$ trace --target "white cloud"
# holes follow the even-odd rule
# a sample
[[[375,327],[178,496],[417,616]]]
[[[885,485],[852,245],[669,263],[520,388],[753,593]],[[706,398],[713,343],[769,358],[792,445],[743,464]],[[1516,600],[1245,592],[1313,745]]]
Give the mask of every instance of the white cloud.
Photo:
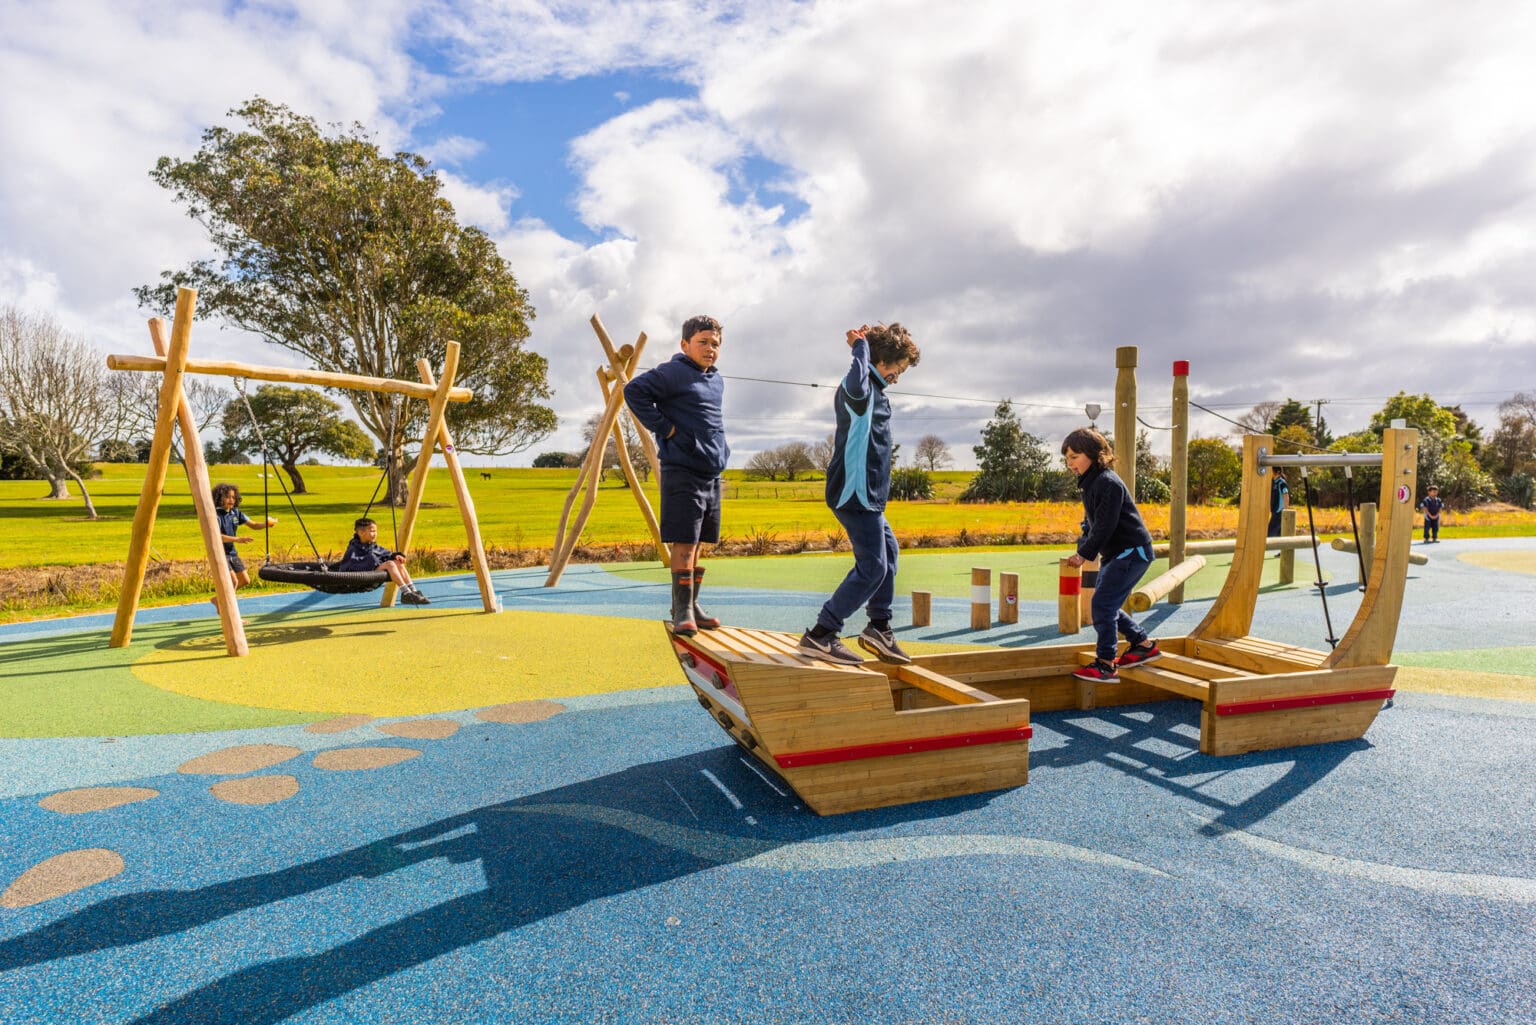
[[[902,392],[1021,400],[1027,427],[1053,438],[1113,391],[1115,346],[1138,344],[1145,419],[1163,423],[1171,360],[1191,359],[1196,400],[1239,407],[1267,398],[1333,398],[1329,418],[1364,422],[1375,398],[1406,390],[1461,400],[1487,423],[1499,398],[1536,387],[1536,144],[1526,98],[1536,92],[1536,7],[1513,0],[1252,4],[1093,2],[1071,5],[854,0],[833,3],[460,1],[424,7],[258,4],[227,13],[193,3],[22,6],[0,1],[0,126],[24,156],[0,165],[0,284],[28,281],[83,322],[140,327],[127,290],[200,253],[201,235],[145,177],[156,156],[194,151],[199,130],[257,92],[326,120],[363,120],[390,146],[412,143],[448,166],[483,153],[472,138],[431,136],[434,104],[450,87],[637,70],[697,85],[697,98],[643,103],[570,141],[574,210],[598,240],[573,242],[538,220],[508,221],[520,183],[443,172],[444,189],[464,219],[490,230],[535,301],[534,347],[549,357],[564,428],[546,447],[573,447],[599,396],[591,373],[601,354],[586,319],[599,312],[620,342],[648,332],[647,364],[670,355],[683,318],[708,311],[727,322],[723,369],[739,377],[830,383],[843,369],[842,329],[861,319],[898,318],[913,328],[926,353]],[[737,452],[826,431],[828,391],[732,380],[727,394]],[[938,431],[966,458],[989,405],[910,397],[900,401],[899,439]],[[429,73],[410,55],[446,45],[452,71]],[[1220,434],[1226,426],[1206,416],[1195,429]]]

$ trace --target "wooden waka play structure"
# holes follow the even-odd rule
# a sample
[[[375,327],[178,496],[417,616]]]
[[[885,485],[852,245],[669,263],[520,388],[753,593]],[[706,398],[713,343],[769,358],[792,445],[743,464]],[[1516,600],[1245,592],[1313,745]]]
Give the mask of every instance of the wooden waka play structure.
[[[1030,711],[1082,710],[1169,700],[1197,701],[1201,706],[1199,752],[1215,756],[1360,738],[1390,697],[1397,667],[1389,663],[1402,606],[1412,534],[1419,432],[1396,427],[1385,430],[1381,454],[1276,455],[1271,435],[1244,438],[1239,527],[1228,577],[1207,615],[1187,636],[1157,639],[1164,656],[1154,663],[1120,668],[1118,682],[1083,681],[1070,674],[1095,658],[1092,642],[918,656],[911,665],[895,666],[869,660],[859,667],[834,666],[798,655],[795,635],[729,626],[688,637],[668,636],[699,701],[734,741],[785,782],[818,814],[831,814],[1018,786],[1028,782]],[[1381,467],[1380,520],[1368,577],[1353,622],[1330,653],[1279,643],[1250,634],[1265,556],[1271,467]]]

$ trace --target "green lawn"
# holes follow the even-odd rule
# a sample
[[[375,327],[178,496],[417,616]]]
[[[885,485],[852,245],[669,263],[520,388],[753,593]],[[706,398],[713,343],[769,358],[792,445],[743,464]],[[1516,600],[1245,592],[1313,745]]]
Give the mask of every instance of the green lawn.
[[[0,568],[121,562],[126,554],[144,468],[141,464],[101,464],[102,475],[88,483],[101,519],[86,521],[78,495],[66,501],[45,501],[46,485],[35,481],[0,481]],[[1075,535],[1082,511],[1077,503],[956,504],[953,500],[972,474],[954,470],[936,474],[936,500],[893,503],[887,514],[904,545],[924,549],[939,539],[960,539],[963,545],[1057,543]],[[741,471],[727,471],[724,537],[757,545],[761,552],[827,548],[829,538],[841,539],[841,529],[823,502],[823,481],[769,482],[744,480]],[[469,467],[465,472],[486,546],[517,550],[549,548],[577,471]],[[304,467],[309,492],[295,499],[320,553],[342,551],[379,480],[373,467]],[[201,559],[202,549],[186,479],[179,466],[171,467],[153,537],[153,554],[162,559]],[[435,466],[429,477],[412,550],[463,550],[466,539],[447,472]],[[581,543],[599,545],[646,543],[650,538],[631,495],[616,476],[603,484]],[[1445,536],[1536,536],[1536,513],[1501,513],[1491,518],[1473,512],[1462,525],[1454,514],[1448,519]],[[280,522],[269,539],[276,557],[312,557],[303,533],[275,480],[271,483],[270,509]],[[258,519],[264,505],[259,467],[219,465],[211,468],[213,482],[228,481],[242,487],[246,512]],[[1192,536],[1230,535],[1236,524],[1235,507],[1191,507],[1188,521]],[[1324,510],[1317,523],[1320,534],[1349,530],[1343,510]],[[1142,510],[1155,534],[1166,531],[1167,506],[1146,506]],[[372,512],[381,525],[381,544],[392,541],[389,508]],[[243,553],[259,562],[264,548],[259,536]],[[654,510],[658,504],[655,484],[644,487]]]

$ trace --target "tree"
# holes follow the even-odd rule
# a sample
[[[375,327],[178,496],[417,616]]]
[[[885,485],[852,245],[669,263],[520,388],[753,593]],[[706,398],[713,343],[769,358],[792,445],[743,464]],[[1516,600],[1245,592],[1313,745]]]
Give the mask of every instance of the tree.
[[[69,334],[51,317],[26,314],[11,305],[0,306],[0,449],[19,458],[34,475],[50,484],[49,499],[69,499],[67,481],[73,479],[80,488],[88,520],[98,518],[84,479],[89,451],[100,437],[111,407],[105,390],[108,371],[101,356],[82,339]]]
[[[1025,501],[1037,496],[1043,476],[1050,465],[1051,458],[1040,439],[1024,430],[1007,400],[997,406],[993,417],[982,430],[982,444],[972,447],[980,468],[959,498],[960,502],[995,501]]]
[[[578,453],[570,453],[558,451],[549,451],[538,454],[531,463],[533,468],[572,468],[581,466],[582,456]]]
[[[111,415],[105,431],[107,440],[126,443],[142,449],[141,457],[126,461],[147,461],[148,439],[155,435],[162,375],[139,372],[115,372],[108,375],[107,390],[111,403]],[[200,438],[204,437],[209,427],[222,416],[231,392],[200,376],[183,375],[183,391]],[[172,432],[170,452],[173,461],[185,461],[177,430]]]
[[[812,446],[804,442],[790,442],[780,446],[755,453],[749,460],[745,469],[752,476],[777,481],[781,476],[788,481],[793,481],[801,473],[817,469]]]
[[[1208,504],[1218,498],[1230,498],[1237,494],[1241,484],[1241,457],[1227,442],[1214,438],[1194,438],[1188,444],[1188,479],[1189,501],[1194,504]]]
[[[810,453],[813,464],[813,469],[819,469],[824,471],[829,467],[836,449],[835,433],[827,435],[822,441],[810,446]]]
[[[417,359],[439,359],[444,340],[462,345],[456,383],[474,390],[475,402],[449,404],[448,421],[458,451],[498,456],[522,450],[554,430],[555,414],[540,402],[550,397],[546,359],[524,347],[535,311],[490,238],[474,227],[460,227],[427,161],[411,152],[384,156],[359,124],[326,137],[312,119],[258,97],[231,112],[248,130],[211,127],[191,160],[161,157],[150,176],[204,226],[219,257],[163,274],[161,284],[135,290],[141,304],[163,311],[172,309],[178,285],[199,289],[199,311],[302,355],[320,370],[418,381]],[[390,395],[357,391],[352,398],[362,424],[394,454],[391,496],[403,501],[406,444],[419,442],[426,420],[426,403],[402,402],[405,415],[396,417]]]
[[[292,494],[304,494],[308,491],[298,466],[307,453],[318,450],[349,460],[367,461],[374,455],[374,447],[370,439],[356,424],[340,415],[343,406],[315,390],[263,384],[248,396],[249,412],[245,402],[238,399],[228,402],[223,411],[222,426],[225,437],[243,451],[263,451],[263,445],[268,458],[282,467],[290,479]],[[256,426],[250,421],[254,414]]]
[[[1400,419],[1420,432],[1418,476],[1421,497],[1425,487],[1432,483],[1440,487],[1440,496],[1451,508],[1469,508],[1494,493],[1494,483],[1476,464],[1473,442],[1481,437],[1481,430],[1458,409],[1440,405],[1429,394],[1413,395],[1400,392],[1372,417],[1369,427],[1379,438],[1392,421]]]
[[[1283,404],[1275,400],[1266,400],[1255,404],[1249,412],[1237,417],[1235,422],[1238,426],[1233,429],[1233,434],[1264,434],[1269,433],[1271,423]]]
[[[639,428],[633,421],[627,407],[620,412],[615,422],[623,436],[630,463],[642,480],[648,480],[650,469],[649,461],[638,435]],[[609,469],[621,470],[620,458],[614,433],[610,432],[605,444],[602,460],[599,470],[599,480],[604,480]],[[602,420],[602,414],[593,413],[583,425],[583,438],[589,451]]]
[[[952,463],[952,458],[948,445],[938,435],[928,434],[919,439],[914,450],[914,465],[924,468],[930,472]]]
[[[1536,469],[1536,395],[1520,392],[1498,406],[1499,424],[1483,450],[1483,464],[1495,477],[1506,478],[1518,473],[1529,474]]]

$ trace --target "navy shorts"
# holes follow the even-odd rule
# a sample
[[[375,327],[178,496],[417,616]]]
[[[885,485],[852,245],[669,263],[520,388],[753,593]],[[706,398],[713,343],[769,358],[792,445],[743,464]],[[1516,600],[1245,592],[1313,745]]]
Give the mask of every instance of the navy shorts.
[[[231,551],[226,551],[226,559],[230,570],[235,573],[240,573],[245,571],[247,567],[239,555]]]
[[[660,528],[662,542],[669,544],[717,543],[719,539],[721,496],[721,480],[718,476],[707,477],[676,466],[662,466],[660,481]]]

